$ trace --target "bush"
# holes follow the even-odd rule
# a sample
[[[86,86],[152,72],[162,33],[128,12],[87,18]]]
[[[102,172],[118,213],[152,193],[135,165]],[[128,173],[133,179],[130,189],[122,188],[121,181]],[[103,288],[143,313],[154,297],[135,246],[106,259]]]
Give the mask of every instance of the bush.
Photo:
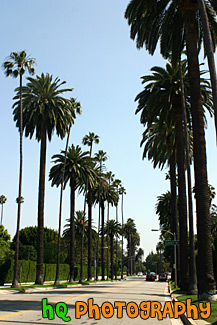
[[[36,267],[37,263],[33,261],[21,260],[23,261],[18,261],[18,282],[26,283],[31,282],[35,282],[36,276]],[[14,263],[14,259],[7,259],[7,260],[0,262],[0,284],[2,285],[5,283],[13,283]],[[44,264],[44,281],[55,281],[56,273],[56,264]],[[68,264],[60,264],[60,269],[59,280],[69,280],[69,274],[70,268]],[[75,276],[75,280],[78,281],[80,276],[80,266],[75,266],[74,272]],[[87,280],[88,270],[87,265],[83,265],[83,280]],[[94,278],[94,267],[92,267],[92,275]],[[99,267],[99,277],[101,274],[101,267]],[[106,267],[105,269],[105,275],[107,274]],[[118,274],[119,276],[120,271],[119,269]]]
[[[36,262],[23,260],[18,262],[18,282],[35,282],[36,276]],[[12,283],[13,279],[14,267],[14,260],[9,259],[1,263],[0,264],[0,282],[1,284],[8,283]],[[56,264],[44,264],[44,281],[53,281],[55,280],[56,272]],[[69,265],[67,264],[60,264],[60,280],[67,280],[69,277]]]

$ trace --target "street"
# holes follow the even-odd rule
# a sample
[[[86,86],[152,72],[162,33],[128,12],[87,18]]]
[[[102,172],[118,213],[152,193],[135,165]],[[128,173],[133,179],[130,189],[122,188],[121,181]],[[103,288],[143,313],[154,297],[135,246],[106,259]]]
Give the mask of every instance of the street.
[[[73,324],[97,324],[101,322],[101,324],[107,323],[116,324],[139,324],[145,321],[149,324],[155,324],[158,322],[157,313],[149,316],[144,320],[145,313],[140,310],[146,310],[145,306],[142,302],[157,302],[161,303],[163,308],[165,302],[171,300],[168,294],[168,283],[155,281],[156,282],[146,282],[144,278],[130,277],[127,280],[114,282],[105,282],[68,288],[48,289],[35,289],[30,293],[23,293],[4,291],[0,290],[0,324],[62,324],[66,323]],[[167,317],[162,319],[160,324],[166,324],[181,325],[182,323],[179,319],[175,319]],[[43,314],[42,311],[42,299],[43,303]]]

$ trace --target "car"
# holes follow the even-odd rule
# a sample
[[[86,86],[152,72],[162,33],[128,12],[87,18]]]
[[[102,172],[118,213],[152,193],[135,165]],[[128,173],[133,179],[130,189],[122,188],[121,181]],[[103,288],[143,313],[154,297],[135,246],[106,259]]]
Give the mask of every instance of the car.
[[[161,273],[159,276],[159,281],[167,281],[167,274],[165,273]]]
[[[151,272],[149,273],[148,273],[146,277],[146,281],[155,281],[157,276],[156,277],[156,273],[155,272]]]
[[[138,271],[137,276],[143,276],[143,273],[141,272],[139,272]]]

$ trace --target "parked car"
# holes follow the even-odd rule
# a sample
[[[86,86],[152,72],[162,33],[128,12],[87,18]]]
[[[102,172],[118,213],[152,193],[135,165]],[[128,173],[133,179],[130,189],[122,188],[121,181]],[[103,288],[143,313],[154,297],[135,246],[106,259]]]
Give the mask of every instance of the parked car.
[[[159,276],[159,281],[167,281],[167,274],[165,273],[161,273]]]
[[[155,281],[156,277],[157,277],[156,274],[157,273],[151,272],[149,273],[148,273],[146,277],[146,281]]]
[[[139,272],[138,271],[137,276],[143,276],[143,273],[141,272]]]

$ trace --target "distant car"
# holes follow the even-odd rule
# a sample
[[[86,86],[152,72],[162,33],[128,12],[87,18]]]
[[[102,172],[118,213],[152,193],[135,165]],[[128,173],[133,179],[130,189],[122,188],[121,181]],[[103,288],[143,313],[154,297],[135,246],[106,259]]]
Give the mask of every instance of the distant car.
[[[143,276],[143,273],[141,272],[139,272],[138,271],[137,276]]]
[[[156,274],[157,273],[151,272],[149,273],[148,273],[146,277],[146,281],[155,281],[156,277],[157,277]]]
[[[159,281],[167,281],[167,274],[165,273],[161,273],[159,276]]]

